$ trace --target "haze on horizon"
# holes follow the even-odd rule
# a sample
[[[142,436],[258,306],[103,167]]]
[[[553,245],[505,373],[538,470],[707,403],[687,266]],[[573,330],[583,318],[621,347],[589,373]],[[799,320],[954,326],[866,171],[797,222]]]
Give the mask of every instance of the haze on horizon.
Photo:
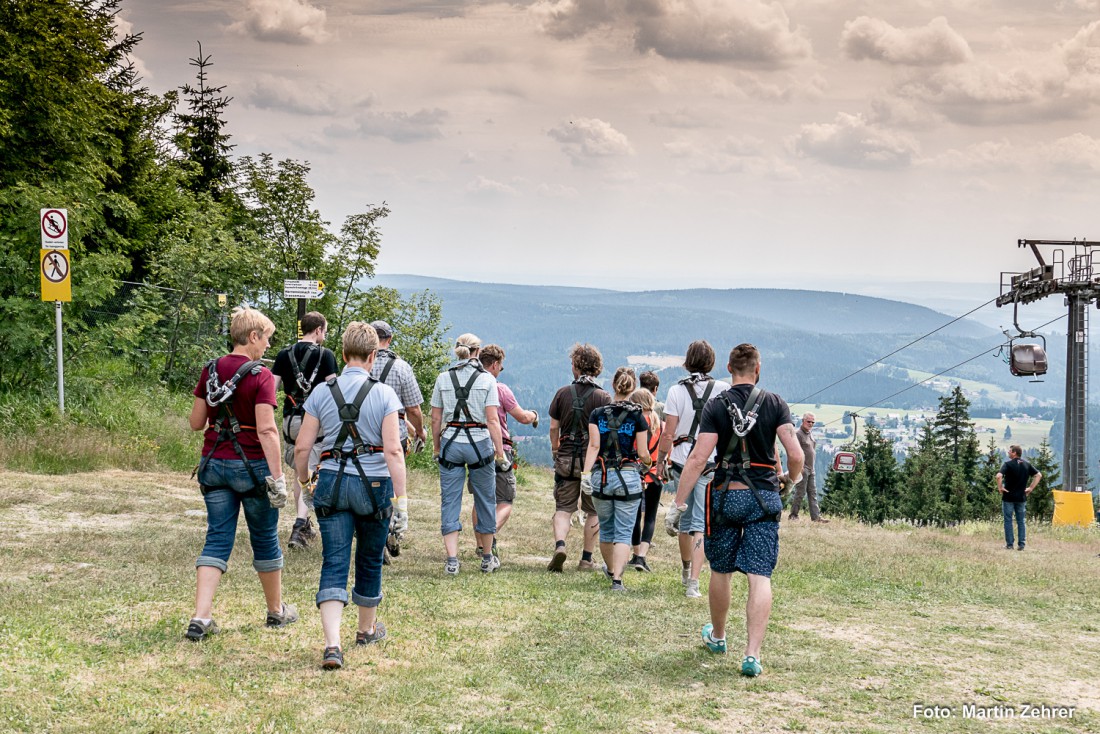
[[[234,97],[227,116],[238,156],[262,152],[311,162],[318,207],[334,227],[369,203],[391,205],[378,271],[477,280],[634,288],[781,287],[883,294],[900,283],[989,284],[976,302],[995,296],[1000,270],[1026,270],[1035,264],[1017,238],[1099,239],[1094,192],[1100,172],[1100,137],[1094,136],[1100,102],[1100,0],[921,0],[904,4],[873,0],[547,0],[509,3],[472,0],[180,0],[124,0],[120,27],[145,34],[135,61],[151,91],[162,93],[192,80],[197,40],[212,57],[211,82]]]

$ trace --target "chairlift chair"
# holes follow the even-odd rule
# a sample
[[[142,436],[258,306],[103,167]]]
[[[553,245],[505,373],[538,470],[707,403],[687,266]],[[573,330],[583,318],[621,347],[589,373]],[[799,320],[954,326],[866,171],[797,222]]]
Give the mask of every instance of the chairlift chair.
[[[1014,376],[1037,377],[1044,375],[1048,370],[1048,362],[1045,337],[1032,331],[1025,331],[1018,325],[1018,302],[1013,304],[1014,325],[1018,333],[1014,336],[1009,336],[1008,351],[1008,360],[1010,371]],[[1038,339],[1043,343],[1015,343],[1022,338]],[[1042,382],[1034,378],[1031,382]]]
[[[832,464],[833,471],[840,473],[851,473],[855,471],[858,460],[858,454],[853,451],[843,450],[835,453]],[[858,413],[850,413],[853,424],[853,435],[851,440],[845,448],[850,447],[854,448],[858,431]]]

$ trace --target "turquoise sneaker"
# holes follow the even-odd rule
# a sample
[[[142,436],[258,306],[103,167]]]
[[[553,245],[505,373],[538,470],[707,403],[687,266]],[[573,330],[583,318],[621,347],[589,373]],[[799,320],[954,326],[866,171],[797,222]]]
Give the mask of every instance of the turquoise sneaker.
[[[718,654],[726,654],[726,639],[717,640],[712,636],[713,624],[709,623],[704,625],[701,631],[702,640],[706,647],[712,652]]]
[[[741,671],[742,675],[750,677],[756,677],[761,675],[763,671],[762,667],[758,660],[752,656],[747,656],[742,660]]]

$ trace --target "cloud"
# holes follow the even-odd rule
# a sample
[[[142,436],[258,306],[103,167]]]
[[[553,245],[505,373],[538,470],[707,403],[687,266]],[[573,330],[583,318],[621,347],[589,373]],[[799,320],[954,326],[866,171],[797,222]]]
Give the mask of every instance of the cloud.
[[[513,187],[507,184],[484,177],[479,175],[465,186],[465,192],[468,194],[485,197],[512,196],[518,195],[519,192]]]
[[[919,152],[919,144],[911,135],[888,130],[868,123],[863,116],[839,113],[834,123],[811,124],[803,125],[801,131],[794,141],[795,150],[802,155],[820,160],[831,165],[850,168],[873,169],[893,169],[907,167]]]
[[[811,56],[811,43],[801,29],[793,29],[785,10],[778,2],[766,3],[759,0],[741,0],[735,3],[724,0],[558,0],[554,2],[545,0],[535,4],[533,11],[543,16],[543,30],[557,39],[575,38],[604,27],[625,28],[632,37],[636,51],[643,54],[651,52],[665,59],[751,66],[771,69],[788,67]]]
[[[574,199],[579,196],[579,192],[575,188],[561,184],[553,184],[541,183],[536,189],[536,193],[540,196],[547,198],[562,199]]]
[[[714,125],[713,119],[696,110],[685,108],[669,111],[658,111],[650,114],[649,119],[655,126],[684,129],[707,127]]]
[[[596,159],[628,155],[633,155],[634,151],[627,137],[606,122],[595,118],[578,118],[546,131],[550,137],[560,143],[563,151],[577,164],[584,164]]]
[[[115,28],[115,33],[114,38],[115,42],[120,42],[126,37],[133,34],[134,27],[132,23],[117,14],[114,16]],[[149,79],[153,76],[144,60],[134,53],[130,53],[126,59],[132,64],[137,75],[143,79]]]
[[[696,138],[682,137],[669,142],[664,146],[670,157],[683,161],[684,169],[692,174],[719,175],[743,173],[761,177],[788,179],[798,178],[798,173],[793,167],[766,153],[764,141],[751,136],[738,137],[730,136],[718,141],[707,141]]]
[[[916,66],[936,66],[961,63],[972,59],[972,52],[966,40],[953,29],[944,17],[937,17],[924,27],[897,28],[880,19],[861,16],[854,20],[846,22],[840,43],[842,50],[852,59],[868,59],[880,61],[890,64]]]
[[[291,79],[264,74],[245,87],[244,103],[256,108],[283,111],[306,115],[329,115],[350,107],[368,107],[375,103],[375,95],[370,92],[351,99],[345,99],[346,90],[324,85],[311,85],[307,88]]]
[[[1017,146],[1006,140],[984,141],[959,149],[951,149],[923,162],[927,166],[953,171],[972,173],[1001,173],[1013,171],[1025,171],[1035,174],[1075,177],[1085,174],[1100,174],[1100,140],[1081,133],[1076,134],[1027,146]]]
[[[445,110],[436,108],[421,110],[411,114],[403,111],[371,111],[358,115],[350,126],[340,123],[329,126],[325,131],[330,136],[344,138],[360,136],[385,138],[397,143],[413,143],[443,138],[443,134],[440,125],[449,116]]]
[[[331,35],[325,30],[326,18],[326,10],[311,5],[307,0],[248,0],[241,19],[228,28],[232,31],[262,41],[270,41],[294,44],[310,44],[321,43],[329,39]]]

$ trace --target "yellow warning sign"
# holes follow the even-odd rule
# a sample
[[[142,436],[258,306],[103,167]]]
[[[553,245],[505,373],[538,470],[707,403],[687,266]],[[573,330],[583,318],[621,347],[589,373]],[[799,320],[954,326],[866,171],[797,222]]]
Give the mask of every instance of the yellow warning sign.
[[[40,249],[41,300],[71,302],[71,265],[69,249]]]

